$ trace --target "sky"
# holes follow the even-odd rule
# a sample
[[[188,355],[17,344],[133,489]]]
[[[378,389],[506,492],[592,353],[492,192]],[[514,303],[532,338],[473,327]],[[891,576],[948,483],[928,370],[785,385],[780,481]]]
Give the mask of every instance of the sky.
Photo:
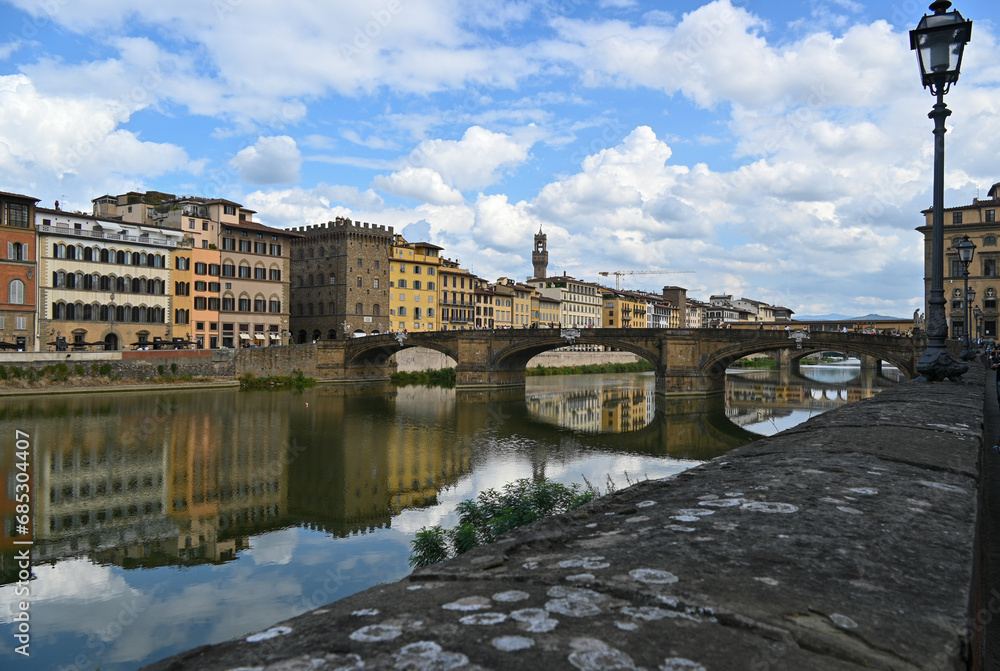
[[[255,220],[280,228],[322,223],[340,217],[390,226],[411,242],[432,242],[482,278],[529,278],[534,233],[546,233],[550,272],[615,285],[599,272],[683,270],[691,274],[624,274],[621,287],[657,292],[665,285],[683,285],[695,299],[728,293],[790,308],[800,315],[878,313],[906,318],[923,305],[923,210],[932,206],[932,96],[922,86],[908,36],[928,7],[917,2],[698,0],[660,3],[635,0],[354,0],[347,2],[244,0],[0,0],[0,190],[37,196],[43,206],[91,212],[91,198],[139,189],[229,199],[256,211]],[[959,81],[948,94],[945,206],[968,205],[1000,179],[993,142],[1000,134],[1000,59],[996,58],[999,10],[993,0],[962,0],[953,7],[975,23]]]

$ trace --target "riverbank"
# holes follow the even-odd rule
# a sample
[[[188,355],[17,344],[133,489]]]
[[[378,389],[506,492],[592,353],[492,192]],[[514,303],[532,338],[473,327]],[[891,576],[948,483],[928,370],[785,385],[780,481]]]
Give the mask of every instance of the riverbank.
[[[146,667],[158,671],[169,669],[316,668],[323,665],[359,668],[535,668],[786,669],[841,670],[848,669],[967,668],[973,665],[979,626],[992,610],[970,611],[970,604],[979,604],[977,564],[978,464],[983,443],[984,370],[974,361],[965,383],[905,384],[815,418],[798,427],[748,445],[668,480],[646,481],[604,497],[576,511],[521,528],[494,545],[478,548],[456,559],[418,571],[399,582],[373,588],[235,641],[196,649]]]

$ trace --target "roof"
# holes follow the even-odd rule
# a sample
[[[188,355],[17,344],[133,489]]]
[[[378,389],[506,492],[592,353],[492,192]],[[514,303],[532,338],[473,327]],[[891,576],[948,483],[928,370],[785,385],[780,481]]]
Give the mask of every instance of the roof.
[[[39,203],[40,199],[31,196],[9,192],[0,191],[0,197],[9,198],[15,198],[28,200]]]
[[[307,236],[287,229],[281,229],[264,225],[260,223],[251,221],[241,221],[237,223],[222,222],[223,227],[239,228],[278,235],[278,234],[293,238],[303,238]]]

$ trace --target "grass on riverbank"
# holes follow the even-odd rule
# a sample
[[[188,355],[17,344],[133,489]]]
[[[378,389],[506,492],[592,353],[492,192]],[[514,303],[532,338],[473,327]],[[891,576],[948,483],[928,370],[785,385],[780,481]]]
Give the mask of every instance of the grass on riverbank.
[[[421,568],[464,553],[477,546],[492,543],[503,533],[549,516],[575,509],[599,496],[599,491],[592,486],[584,488],[577,484],[568,486],[545,479],[535,481],[520,479],[505,486],[502,492],[490,489],[480,493],[476,500],[465,500],[458,504],[459,526],[448,531],[439,525],[421,528],[411,543],[410,565],[415,568]]]
[[[431,369],[426,369],[422,371],[410,372],[401,372],[393,373],[391,377],[392,382],[400,386],[417,385],[448,387],[454,387],[456,382],[456,368],[444,368],[439,370]]]
[[[635,362],[623,363],[589,364],[577,366],[553,367],[540,366],[526,369],[526,376],[541,376],[583,374],[630,373],[650,372],[654,370],[653,364],[645,360]]]
[[[301,370],[295,369],[292,376],[275,376],[259,377],[247,372],[238,378],[240,391],[259,390],[271,390],[292,389],[301,390],[315,386],[317,381],[313,378],[306,377]]]

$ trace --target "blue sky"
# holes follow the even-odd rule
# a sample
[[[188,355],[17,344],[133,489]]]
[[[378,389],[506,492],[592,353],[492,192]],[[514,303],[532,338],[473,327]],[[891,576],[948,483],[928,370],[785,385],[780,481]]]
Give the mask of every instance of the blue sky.
[[[341,216],[391,226],[412,241],[431,241],[483,277],[529,277],[532,236],[541,228],[547,233],[551,272],[599,281],[598,272],[633,269],[694,270],[692,275],[637,275],[623,278],[623,286],[656,291],[665,284],[684,284],[697,298],[725,292],[784,305],[804,314],[876,312],[906,317],[922,304],[922,209],[931,206],[932,96],[922,88],[907,34],[927,9],[924,3],[839,0],[782,3],[732,0],[656,3],[637,0],[383,0],[319,3],[312,0],[179,0],[168,3],[139,0],[0,0],[0,188],[89,212],[92,197],[135,189],[229,198],[256,210],[260,222],[279,227],[319,223]],[[946,205],[965,205],[1000,179],[993,142],[1000,134],[995,2],[966,0],[954,6],[975,24],[960,80],[949,95]]]

